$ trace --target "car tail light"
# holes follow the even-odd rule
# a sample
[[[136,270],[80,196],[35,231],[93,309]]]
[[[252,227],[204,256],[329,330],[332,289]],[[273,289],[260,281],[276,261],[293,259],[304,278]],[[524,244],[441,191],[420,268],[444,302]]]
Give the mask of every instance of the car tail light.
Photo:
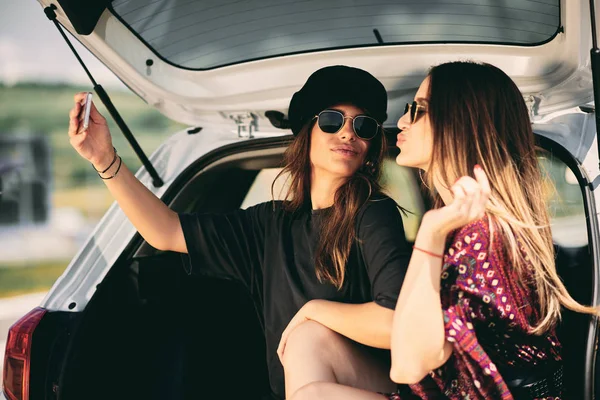
[[[4,363],[3,384],[5,393],[9,400],[29,400],[29,392],[31,349],[33,332],[46,312],[43,308],[37,307],[31,311],[12,326],[9,331],[6,347]]]

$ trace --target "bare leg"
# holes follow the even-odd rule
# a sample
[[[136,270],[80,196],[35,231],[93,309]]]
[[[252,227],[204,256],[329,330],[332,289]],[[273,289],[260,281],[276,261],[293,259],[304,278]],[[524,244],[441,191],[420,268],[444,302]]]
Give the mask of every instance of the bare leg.
[[[374,400],[385,400],[388,398],[381,394],[376,393],[334,383],[326,382],[315,382],[302,387],[296,391],[290,400]]]
[[[283,358],[283,363],[285,374],[286,398],[291,398],[297,390],[313,382],[329,382],[374,392],[393,392],[397,387],[389,378],[390,364],[377,359],[362,346],[318,323],[313,321],[306,321],[293,330],[288,339]]]

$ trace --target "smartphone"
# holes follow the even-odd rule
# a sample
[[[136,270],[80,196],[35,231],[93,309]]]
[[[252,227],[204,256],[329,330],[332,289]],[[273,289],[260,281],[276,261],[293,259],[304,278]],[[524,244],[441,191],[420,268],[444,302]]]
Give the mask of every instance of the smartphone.
[[[79,115],[80,123],[79,132],[86,130],[89,126],[89,122],[92,100],[92,93],[88,92],[85,99],[85,102],[82,107]]]

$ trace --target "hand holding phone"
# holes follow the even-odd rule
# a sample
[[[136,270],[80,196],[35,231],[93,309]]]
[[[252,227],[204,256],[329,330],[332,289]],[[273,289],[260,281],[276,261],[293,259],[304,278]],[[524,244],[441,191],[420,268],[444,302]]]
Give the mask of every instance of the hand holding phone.
[[[90,91],[86,96],[84,105],[83,104],[79,114],[80,125],[79,126],[78,133],[88,129],[89,125],[90,114],[92,101],[92,94]]]
[[[114,151],[110,131],[106,120],[99,112],[93,103],[91,93],[86,91],[75,94],[73,100],[73,106],[69,112],[69,124],[68,135],[71,146],[86,160],[90,162],[100,170],[110,164],[114,157]]]

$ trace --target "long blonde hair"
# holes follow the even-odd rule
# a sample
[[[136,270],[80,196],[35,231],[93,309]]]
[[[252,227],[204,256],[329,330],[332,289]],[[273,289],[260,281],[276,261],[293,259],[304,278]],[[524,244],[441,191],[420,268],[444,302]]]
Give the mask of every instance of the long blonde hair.
[[[518,87],[503,71],[491,65],[468,62],[452,62],[433,67],[429,74],[429,102],[428,111],[432,126],[434,146],[430,168],[427,175],[429,187],[433,187],[433,176],[439,176],[446,188],[451,186],[450,178],[470,175],[476,163],[481,165],[489,178],[492,192],[486,211],[496,232],[502,241],[522,283],[534,287],[540,306],[538,317],[531,328],[533,333],[540,334],[550,330],[560,319],[562,306],[573,311],[599,315],[598,308],[581,305],[569,294],[557,273],[549,218],[542,188],[542,179],[537,159],[534,138],[527,108]],[[441,205],[441,198],[432,192],[436,206]]]

